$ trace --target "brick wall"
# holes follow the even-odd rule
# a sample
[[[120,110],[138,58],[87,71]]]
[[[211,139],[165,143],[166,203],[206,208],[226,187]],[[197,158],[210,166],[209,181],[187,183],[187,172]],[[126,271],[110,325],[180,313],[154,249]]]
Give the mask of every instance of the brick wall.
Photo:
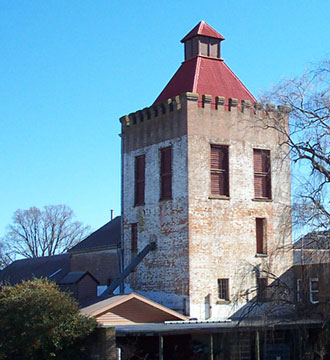
[[[100,285],[108,285],[109,279],[113,280],[117,278],[119,273],[118,268],[118,258],[116,249],[110,249],[108,250],[93,251],[82,253],[75,253],[71,255],[71,271],[89,271],[100,283]]]
[[[123,220],[123,241],[126,267],[131,260],[131,223],[138,223],[138,249],[139,253],[150,241],[156,241],[157,249],[148,254],[144,260],[138,266],[135,272],[131,273],[127,280],[131,288],[142,293],[147,293],[148,297],[182,311],[185,297],[186,299],[188,294],[188,219],[187,188],[187,144],[186,137],[182,137],[147,146],[142,149],[134,150],[124,154],[124,180],[123,189],[124,193]],[[159,149],[171,145],[173,150],[173,157],[172,200],[160,201],[160,192]],[[134,169],[135,157],[144,153],[146,157],[145,190],[145,206],[134,206]]]
[[[330,263],[319,263],[321,264],[294,265],[295,290],[297,291],[297,280],[300,280],[299,288],[300,286],[300,301],[297,301],[297,294],[295,291],[295,299],[297,307],[301,314],[308,318],[314,318],[323,320],[329,317],[330,305],[330,290],[329,286],[330,270]],[[318,302],[311,302],[311,285],[310,283],[311,279],[317,279],[318,285],[317,289],[318,295],[317,294]]]
[[[157,241],[157,249],[146,257],[127,281],[132,288],[170,307],[183,306],[185,299],[190,309],[190,316],[203,319],[210,309],[212,318],[226,317],[246,303],[247,297],[240,296],[248,290],[256,288],[256,272],[269,271],[279,276],[292,265],[292,253],[287,249],[291,246],[290,179],[290,166],[286,148],[277,146],[281,140],[275,131],[262,129],[258,120],[262,115],[263,109],[253,111],[244,102],[241,107],[233,106],[230,112],[220,105],[215,109],[211,109],[210,103],[205,103],[203,109],[197,105],[197,94],[187,93],[167,103],[122,118],[123,160],[123,240],[126,265],[130,260],[130,223],[138,222],[139,251],[150,241]],[[227,200],[210,198],[210,144],[227,145],[229,149],[229,164],[230,196]],[[253,152],[254,148],[271,150],[272,199],[268,201],[254,201]],[[169,145],[173,145],[173,200],[159,202],[159,149]],[[134,207],[134,158],[142,154],[146,156],[145,206]],[[267,222],[267,256],[256,257],[256,235],[255,222],[257,217],[265,218]],[[229,278],[230,303],[218,300],[217,278]]]
[[[97,285],[98,285],[94,279],[90,276],[88,274],[85,276],[78,282],[77,287],[77,292],[78,300],[95,297],[97,294]]]
[[[277,133],[270,129],[264,130],[257,127],[255,115],[251,115],[250,110],[243,112],[237,108],[227,111],[222,108],[215,110],[208,106],[200,109],[192,100],[188,104],[188,132],[189,228],[190,290],[190,308],[192,317],[205,318],[205,305],[203,299],[210,295],[212,311],[212,316],[216,318],[226,317],[236,310],[232,303],[238,308],[246,302],[246,296],[240,296],[250,290],[249,300],[255,296],[252,291],[256,286],[256,273],[254,269],[258,268],[264,277],[263,269],[279,276],[293,264],[289,250],[291,242],[290,187],[290,166],[287,154],[278,144],[280,140]],[[210,144],[225,145],[229,146],[229,182],[230,194],[229,199],[219,199],[210,197]],[[254,201],[253,148],[269,149],[271,155],[272,201]],[[256,217],[267,219],[267,256],[256,257]],[[229,278],[231,304],[227,304],[218,298],[217,278]]]

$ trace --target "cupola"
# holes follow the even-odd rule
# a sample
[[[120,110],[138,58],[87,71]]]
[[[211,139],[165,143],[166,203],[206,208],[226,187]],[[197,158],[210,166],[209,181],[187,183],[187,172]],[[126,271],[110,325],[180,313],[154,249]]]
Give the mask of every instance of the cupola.
[[[243,100],[247,100],[254,104],[257,101],[254,97],[220,57],[220,49],[221,41],[226,39],[210,26],[201,20],[181,41],[185,47],[185,60],[171,79],[156,99],[154,103],[162,102],[186,92],[191,92],[199,94],[199,105],[202,106],[202,96],[206,94],[212,96],[212,107],[215,108],[215,97],[220,96],[226,98],[226,108],[229,109],[229,98],[235,98],[240,102]]]
[[[184,45],[185,49],[185,61],[190,59],[196,56],[205,56],[220,59],[221,50],[220,52],[221,41],[225,40],[225,38],[206,23],[202,21],[196,25],[181,41]]]

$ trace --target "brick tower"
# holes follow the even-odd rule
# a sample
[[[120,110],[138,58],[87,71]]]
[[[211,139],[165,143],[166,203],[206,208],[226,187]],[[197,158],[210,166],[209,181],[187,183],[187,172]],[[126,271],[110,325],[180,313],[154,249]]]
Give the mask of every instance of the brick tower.
[[[265,111],[220,57],[220,47],[224,37],[204,22],[200,22],[182,41],[185,48],[185,60],[151,107],[146,108],[121,118],[122,130],[122,240],[124,251],[124,266],[128,265],[136,255],[150,243],[155,241],[156,249],[148,253],[126,280],[131,289],[165,305],[199,319],[215,319],[226,318],[255,297],[252,290],[267,285],[267,272],[280,276],[291,264],[291,254],[284,249],[291,244],[290,215],[290,164],[285,152],[279,145],[281,140],[277,131],[260,127]],[[287,110],[284,106],[277,109],[269,104],[267,110],[275,116],[282,115],[287,122]]]

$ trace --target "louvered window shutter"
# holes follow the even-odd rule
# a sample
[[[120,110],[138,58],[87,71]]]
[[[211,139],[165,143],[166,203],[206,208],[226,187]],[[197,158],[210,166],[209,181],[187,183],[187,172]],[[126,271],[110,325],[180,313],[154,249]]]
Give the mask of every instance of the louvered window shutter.
[[[161,186],[161,197],[160,195],[161,200],[166,199],[171,199],[172,197],[172,147],[169,147],[161,149],[161,162],[160,166]]]
[[[133,253],[137,253],[137,223],[133,223],[132,225],[131,223],[131,252]]]
[[[143,205],[144,203],[145,187],[145,155],[143,155],[135,158],[135,205]]]
[[[229,181],[228,150],[228,146],[223,146],[211,145],[211,159],[210,163],[211,171],[211,194],[218,196],[229,196]]]
[[[257,254],[266,254],[266,220],[263,218],[256,218],[256,240]]]
[[[268,150],[254,149],[254,154],[253,158],[254,164],[254,182],[255,198],[266,198],[271,199],[271,183],[270,160],[270,151]]]

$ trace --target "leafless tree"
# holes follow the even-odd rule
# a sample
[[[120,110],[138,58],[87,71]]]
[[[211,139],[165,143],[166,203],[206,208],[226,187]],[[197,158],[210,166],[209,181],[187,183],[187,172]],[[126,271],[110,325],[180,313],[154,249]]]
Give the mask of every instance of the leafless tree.
[[[308,229],[328,229],[330,225],[330,199],[329,195],[330,185],[330,60],[325,60],[313,66],[302,75],[292,79],[284,80],[267,94],[263,96],[263,101],[280,104],[291,108],[289,128],[268,108],[265,126],[276,128],[284,136],[285,142],[290,147],[293,166],[293,171],[295,175],[295,186],[294,220],[312,226]]]
[[[44,207],[42,211],[36,207],[32,207],[27,210],[17,210],[13,216],[13,222],[9,225],[7,233],[2,241],[2,243],[7,245],[10,249],[9,254],[19,255],[28,258],[32,258],[42,256],[49,256],[65,252],[84,238],[89,232],[89,227],[84,225],[80,222],[74,220],[74,213],[67,205],[51,205]]]
[[[0,242],[0,270],[2,269],[11,263],[13,259],[9,248],[5,245],[7,244],[5,243]]]

